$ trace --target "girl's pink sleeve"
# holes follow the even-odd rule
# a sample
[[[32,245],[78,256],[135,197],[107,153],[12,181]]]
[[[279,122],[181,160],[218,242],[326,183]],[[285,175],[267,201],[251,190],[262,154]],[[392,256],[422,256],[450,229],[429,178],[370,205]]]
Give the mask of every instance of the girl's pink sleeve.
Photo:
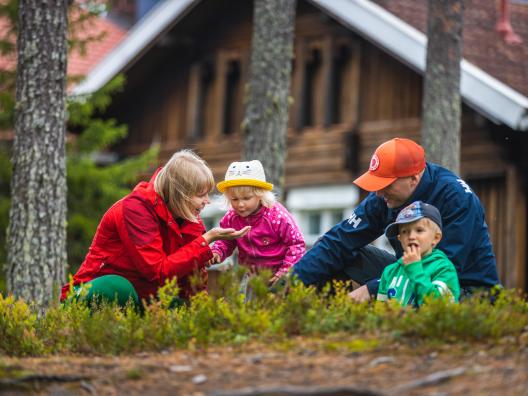
[[[227,258],[231,256],[233,252],[237,245],[235,240],[218,240],[214,242],[214,243],[211,249],[213,254],[216,253],[220,256],[220,262],[224,261]],[[230,228],[232,227],[230,219],[229,212],[220,220],[220,227],[225,228]]]
[[[304,238],[300,229],[296,223],[292,215],[284,209],[282,211],[282,220],[279,225],[279,230],[280,236],[287,249],[284,259],[283,264],[275,274],[279,276],[283,275],[302,258],[306,251]]]

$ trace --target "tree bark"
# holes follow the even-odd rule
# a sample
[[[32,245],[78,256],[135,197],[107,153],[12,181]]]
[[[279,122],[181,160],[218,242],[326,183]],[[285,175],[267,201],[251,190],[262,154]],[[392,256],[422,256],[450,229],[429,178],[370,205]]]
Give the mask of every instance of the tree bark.
[[[245,140],[243,157],[248,160],[258,159],[262,162],[269,182],[274,184],[276,192],[280,198],[283,194],[284,182],[284,165],[286,157],[286,141],[291,73],[291,62],[292,64],[296,0],[254,0],[254,6],[252,48],[249,84],[248,83],[244,120],[242,126]]]
[[[461,113],[460,80],[460,65],[462,48],[463,0],[429,0],[428,11],[428,31],[427,64],[424,84],[422,124],[422,142],[426,151],[428,160],[439,164],[459,174],[460,160],[460,135]]]
[[[38,308],[45,308],[58,291],[58,287],[64,280],[66,261],[66,178],[65,155],[65,83],[67,60],[67,0],[19,0],[18,59],[16,89],[15,133],[13,151],[13,175],[11,183],[11,205],[7,244],[7,287],[15,296],[34,302]]]

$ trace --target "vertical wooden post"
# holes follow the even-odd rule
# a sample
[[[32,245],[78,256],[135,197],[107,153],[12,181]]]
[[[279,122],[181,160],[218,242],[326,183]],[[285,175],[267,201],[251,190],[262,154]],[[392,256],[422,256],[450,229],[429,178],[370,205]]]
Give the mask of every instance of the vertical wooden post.
[[[526,286],[526,245],[523,243],[526,239],[526,197],[521,188],[519,181],[522,177],[513,165],[508,165],[506,173],[506,191],[507,201],[506,208],[505,245],[505,273],[503,281],[506,287],[514,287],[524,290]]]
[[[334,89],[335,91],[335,64],[334,59],[335,55],[334,46],[334,40],[331,35],[327,35],[324,39],[322,45],[322,81],[321,94],[317,96],[317,102],[316,109],[322,109],[322,118],[316,118],[321,120],[324,127],[327,127],[335,121],[333,116],[334,108],[339,103],[336,103]]]
[[[292,126],[295,130],[299,130],[303,128],[304,108],[304,99],[306,85],[305,80],[306,68],[305,70],[306,56],[306,41],[302,38],[297,39],[297,46],[295,50],[295,67],[293,77],[293,93],[294,101],[292,115],[293,121]]]
[[[202,110],[200,108],[203,101],[203,93],[201,81],[202,68],[199,63],[193,63],[190,68],[188,89],[187,96],[187,108],[186,131],[186,136],[194,140],[200,137],[202,126],[202,120],[199,120],[203,114]]]
[[[210,125],[210,131],[207,132],[207,136],[208,140],[218,141],[218,139],[221,139],[223,124],[224,126],[224,117],[226,89],[227,59],[226,55],[222,50],[216,55],[215,68],[215,77],[213,91],[213,101],[211,108],[213,109],[211,122],[206,124]]]

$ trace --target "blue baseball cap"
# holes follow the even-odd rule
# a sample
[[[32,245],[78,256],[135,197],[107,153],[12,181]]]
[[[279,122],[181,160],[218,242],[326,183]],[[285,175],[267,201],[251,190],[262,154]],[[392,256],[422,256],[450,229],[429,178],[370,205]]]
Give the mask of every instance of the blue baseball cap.
[[[388,237],[394,237],[398,235],[399,231],[399,224],[404,224],[413,222],[423,218],[428,218],[437,224],[442,231],[442,225],[441,214],[435,206],[419,201],[415,201],[401,210],[397,216],[396,221],[388,225],[385,230],[385,235]]]

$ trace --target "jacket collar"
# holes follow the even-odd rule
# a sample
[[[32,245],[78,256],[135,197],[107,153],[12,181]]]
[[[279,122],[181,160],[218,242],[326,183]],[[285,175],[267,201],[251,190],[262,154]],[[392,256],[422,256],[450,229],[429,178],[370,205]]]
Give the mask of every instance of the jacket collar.
[[[152,176],[149,182],[142,181],[134,188],[133,192],[140,195],[152,205],[158,217],[168,225],[168,227],[179,233],[201,234],[206,231],[200,218],[196,223],[184,219],[180,226],[175,220],[167,206],[159,194],[154,190],[154,181],[161,168],[160,166]]]

